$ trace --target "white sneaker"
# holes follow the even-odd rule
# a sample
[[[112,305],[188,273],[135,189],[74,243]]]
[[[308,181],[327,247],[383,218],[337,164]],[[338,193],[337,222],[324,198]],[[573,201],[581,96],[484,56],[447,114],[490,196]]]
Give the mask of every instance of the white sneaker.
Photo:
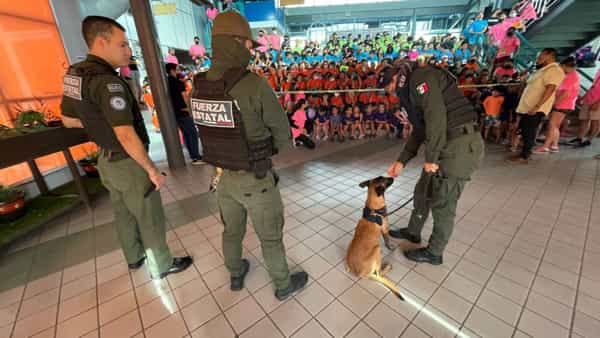
[[[326,141],[328,138],[327,134],[326,136],[325,134],[322,139],[324,141]]]
[[[195,159],[197,160],[192,160],[191,163],[193,165],[202,165],[207,163],[205,162],[201,159]]]

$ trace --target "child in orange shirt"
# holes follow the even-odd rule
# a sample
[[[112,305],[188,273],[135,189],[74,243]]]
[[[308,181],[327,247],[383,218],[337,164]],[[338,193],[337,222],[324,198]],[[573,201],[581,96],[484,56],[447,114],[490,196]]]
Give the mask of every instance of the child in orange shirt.
[[[358,102],[358,98],[355,94],[354,92],[348,92],[345,96],[345,102],[347,105],[351,105],[353,106],[357,104]]]
[[[323,85],[323,82],[321,78],[321,74],[316,72],[313,75],[312,79],[308,81],[307,88],[309,91],[312,90],[321,90]]]
[[[494,88],[491,96],[489,96],[484,100],[483,105],[485,110],[484,131],[484,139],[487,141],[490,130],[493,129],[496,143],[500,143],[500,127],[501,123],[500,118],[501,109],[504,102],[504,97],[501,92],[499,88]]]
[[[323,89],[326,90],[334,90],[338,89],[338,83],[335,76],[335,75],[330,74],[326,82],[325,80],[323,84]]]
[[[152,116],[152,123],[154,127],[154,131],[156,132],[160,132],[160,127],[159,123],[155,109],[155,104],[149,86],[145,86],[144,91],[143,100]]]
[[[336,92],[333,97],[329,100],[330,105],[333,106],[340,108],[344,106],[344,101],[342,97],[339,92]]]

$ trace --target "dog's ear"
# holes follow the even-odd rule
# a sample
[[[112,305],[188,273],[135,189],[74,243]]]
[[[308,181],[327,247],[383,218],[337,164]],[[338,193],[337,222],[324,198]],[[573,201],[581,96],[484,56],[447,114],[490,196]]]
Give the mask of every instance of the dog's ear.
[[[363,188],[368,187],[371,181],[372,180],[368,180],[361,182],[359,185],[360,188]]]

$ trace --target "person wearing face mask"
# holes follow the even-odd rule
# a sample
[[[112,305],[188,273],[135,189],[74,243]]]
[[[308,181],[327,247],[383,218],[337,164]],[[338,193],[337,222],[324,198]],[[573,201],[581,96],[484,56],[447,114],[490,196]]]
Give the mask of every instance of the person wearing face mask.
[[[206,50],[202,44],[200,44],[200,40],[198,36],[194,36],[194,42],[191,46],[189,50],[189,53],[193,60],[197,58],[201,58],[206,54]]]
[[[244,288],[244,280],[250,268],[250,262],[242,257],[242,242],[246,233],[247,215],[251,217],[255,231],[260,241],[265,264],[276,288],[275,297],[283,301],[306,285],[309,276],[304,272],[290,274],[282,238],[284,221],[283,205],[278,186],[278,177],[273,170],[271,156],[291,148],[291,131],[287,116],[267,80],[246,70],[251,56],[250,51],[261,44],[253,40],[248,21],[236,11],[226,11],[215,18],[212,30],[213,61],[209,71],[195,75],[191,104],[193,116],[199,127],[204,150],[204,161],[224,169],[219,182],[216,187],[218,204],[224,229],[222,242],[225,265],[231,276],[230,290],[239,291]]]
[[[433,216],[433,230],[426,247],[405,251],[404,254],[409,260],[436,265],[443,264],[443,253],[453,231],[458,201],[467,183],[483,158],[484,152],[484,144],[476,123],[477,115],[472,104],[463,96],[453,75],[445,70],[427,65],[421,57],[416,64],[405,62],[384,71],[380,80],[380,86],[384,88],[388,94],[396,94],[400,99],[400,103],[406,110],[413,129],[401,153],[388,169],[388,176],[397,177],[409,161],[418,155],[421,145],[426,145],[424,153],[425,161],[420,178],[415,187],[414,196],[414,207],[407,227],[390,230],[390,236],[417,244],[421,243],[421,234],[430,212]]]
[[[260,29],[258,33],[258,37],[256,41],[260,44],[259,45],[256,49],[261,53],[266,53],[269,47],[269,40],[265,34],[264,30]]]
[[[536,61],[536,65],[537,71],[530,76],[527,83],[520,100],[516,112],[521,116],[518,128],[520,131],[523,141],[523,148],[519,155],[512,157],[506,161],[510,164],[528,164],[532,149],[535,144],[536,135],[539,125],[544,117],[548,115],[552,109],[553,104],[555,100],[555,93],[565,77],[565,73],[556,60],[557,51],[552,48],[545,48],[539,54]]]
[[[515,35],[516,28],[512,27],[507,30],[506,36],[500,41],[494,64],[499,65],[512,58],[518,52],[520,45],[520,39]]]

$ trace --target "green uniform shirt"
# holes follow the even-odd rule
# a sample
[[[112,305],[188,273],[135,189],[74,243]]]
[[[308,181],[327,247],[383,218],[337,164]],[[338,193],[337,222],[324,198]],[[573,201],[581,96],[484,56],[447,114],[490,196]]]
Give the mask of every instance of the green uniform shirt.
[[[126,84],[118,75],[111,65],[99,57],[89,54],[84,62],[89,66],[104,68],[108,74],[91,76],[87,84],[84,83],[85,88],[81,88],[83,96],[93,103],[98,105],[111,126],[133,125],[134,117],[133,107],[135,103],[135,100]],[[75,105],[63,101],[61,105],[62,114],[69,117],[76,118],[80,118],[80,113]]]
[[[398,160],[405,164],[417,155],[419,147],[423,142],[426,144],[425,159],[426,163],[437,163],[439,159],[440,153],[446,144],[447,140],[447,112],[441,88],[446,88],[448,79],[449,78],[441,76],[437,70],[429,66],[416,69],[412,74],[408,84],[409,90],[410,101],[416,111],[421,112],[424,122],[425,135],[424,139],[419,138],[415,132],[411,134]]]

